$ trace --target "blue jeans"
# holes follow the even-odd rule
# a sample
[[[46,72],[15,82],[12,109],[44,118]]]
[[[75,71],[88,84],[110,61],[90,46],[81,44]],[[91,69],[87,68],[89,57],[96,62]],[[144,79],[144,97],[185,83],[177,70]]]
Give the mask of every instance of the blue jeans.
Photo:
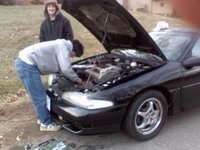
[[[33,106],[36,113],[42,124],[47,125],[51,123],[51,117],[50,113],[47,108],[46,103],[46,96],[47,98],[46,92],[42,83],[39,70],[37,68],[35,65],[30,65],[24,62],[20,59],[18,58],[15,63],[16,71],[22,83],[30,97],[32,101]]]

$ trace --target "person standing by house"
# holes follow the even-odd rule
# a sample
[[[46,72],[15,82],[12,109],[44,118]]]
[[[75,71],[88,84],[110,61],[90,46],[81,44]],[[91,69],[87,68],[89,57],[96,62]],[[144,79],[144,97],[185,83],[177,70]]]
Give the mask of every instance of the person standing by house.
[[[40,121],[40,131],[58,131],[62,127],[52,122],[50,113],[47,107],[47,101],[46,103],[47,96],[46,91],[42,83],[40,75],[46,75],[56,73],[60,73],[70,80],[82,86],[82,80],[78,76],[72,69],[70,57],[79,57],[83,55],[84,49],[81,43],[77,40],[71,40],[73,41],[62,39],[57,39],[57,40],[38,43],[30,46],[20,51],[15,65],[17,74],[22,82],[22,83],[30,97],[31,100],[38,118]]]
[[[73,40],[73,33],[71,25],[69,20],[61,14],[59,7],[57,3],[57,0],[44,0],[44,14],[45,18],[41,24],[40,27],[39,41],[41,42],[54,40],[59,39]]]

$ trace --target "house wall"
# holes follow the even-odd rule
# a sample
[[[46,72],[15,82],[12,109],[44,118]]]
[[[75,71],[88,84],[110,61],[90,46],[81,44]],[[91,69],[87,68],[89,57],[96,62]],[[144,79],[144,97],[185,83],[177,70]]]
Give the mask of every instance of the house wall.
[[[169,2],[166,1],[163,6],[160,1],[153,1],[152,9],[152,13],[154,14],[158,14],[171,15],[173,11],[172,12],[172,8],[169,3]]]
[[[129,5],[128,9],[131,10],[136,11],[140,10],[138,11],[143,10],[146,12],[149,12],[150,8],[149,10],[150,2],[152,0],[128,0],[128,7]]]
[[[168,2],[166,1],[168,0],[165,0],[164,5],[161,6],[162,1],[160,0],[116,0],[127,9],[133,11],[140,11],[150,13],[156,14],[160,14],[171,15],[172,13],[172,9]]]

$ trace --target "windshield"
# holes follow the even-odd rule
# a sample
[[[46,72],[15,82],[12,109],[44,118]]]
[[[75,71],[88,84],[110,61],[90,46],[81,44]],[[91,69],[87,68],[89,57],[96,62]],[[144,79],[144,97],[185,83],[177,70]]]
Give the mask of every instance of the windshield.
[[[192,37],[190,34],[182,33],[179,32],[179,33],[176,32],[175,34],[171,32],[151,32],[150,35],[161,50],[164,54],[167,59],[170,60],[177,60],[183,52],[186,47],[189,43],[191,41]]]

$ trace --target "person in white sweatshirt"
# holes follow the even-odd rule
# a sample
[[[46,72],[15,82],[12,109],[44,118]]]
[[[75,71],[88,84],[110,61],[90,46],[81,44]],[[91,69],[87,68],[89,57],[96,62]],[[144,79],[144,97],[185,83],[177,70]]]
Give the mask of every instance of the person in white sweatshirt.
[[[43,42],[32,45],[20,51],[17,59],[15,65],[17,74],[22,82],[22,83],[30,97],[32,101],[33,106],[37,116],[40,121],[40,131],[58,131],[62,127],[52,122],[50,113],[47,108],[46,103],[46,99],[47,97],[46,92],[41,80],[41,75],[47,75],[51,74],[60,73],[70,80],[80,85],[82,84],[82,80],[78,76],[73,70],[71,64],[71,57],[78,57],[82,56],[84,52],[84,48],[82,44],[78,40],[74,40],[70,41],[70,40],[59,39],[53,41]]]

